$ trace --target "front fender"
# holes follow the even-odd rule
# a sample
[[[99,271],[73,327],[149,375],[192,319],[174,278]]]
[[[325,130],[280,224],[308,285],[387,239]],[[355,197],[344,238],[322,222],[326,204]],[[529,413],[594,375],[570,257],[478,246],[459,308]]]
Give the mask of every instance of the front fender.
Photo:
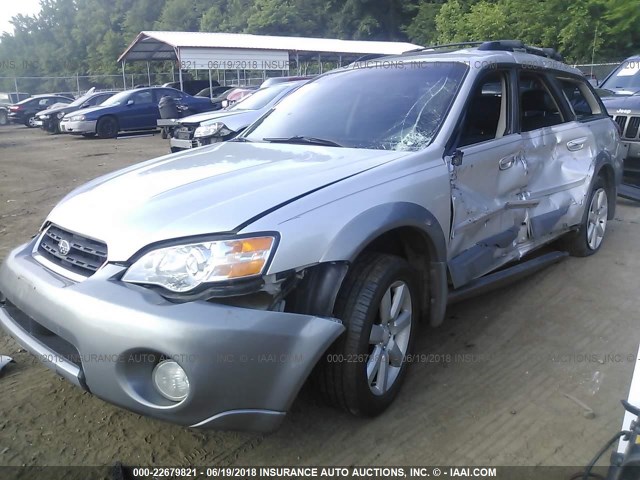
[[[407,202],[398,202],[378,205],[361,213],[344,226],[332,240],[321,257],[320,262],[346,260],[353,261],[363,251],[365,247],[382,234],[400,227],[414,227],[426,234],[431,243],[430,248],[431,260],[435,262],[446,262],[446,242],[442,227],[434,215],[422,206]]]

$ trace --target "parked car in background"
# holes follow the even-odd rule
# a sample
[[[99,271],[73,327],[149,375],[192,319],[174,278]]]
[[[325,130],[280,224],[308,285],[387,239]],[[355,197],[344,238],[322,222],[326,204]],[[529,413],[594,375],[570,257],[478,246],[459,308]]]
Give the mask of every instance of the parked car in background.
[[[46,131],[52,133],[61,133],[60,123],[63,117],[67,114],[78,110],[100,105],[106,100],[118,92],[112,91],[95,92],[94,87],[82,96],[72,102],[72,103],[57,107],[55,105],[48,109],[40,112],[36,115],[36,124]]]
[[[0,92],[0,104],[5,106],[15,104],[32,96],[29,93],[21,92],[18,93],[14,92]]]
[[[640,56],[634,56],[627,59],[605,78],[597,90],[610,115],[619,126],[623,143],[628,150],[625,162],[624,173],[627,181],[636,185],[640,184]]]
[[[220,85],[219,82],[214,80],[210,83],[208,79],[204,80],[183,80],[183,86],[182,91],[191,95],[195,95],[202,90],[211,86],[215,87]],[[180,90],[180,82],[168,82],[161,86],[175,89]]]
[[[102,176],[68,194],[49,214],[37,235],[8,254],[0,269],[0,324],[26,349],[64,378],[98,397],[141,414],[195,428],[274,430],[281,422],[310,376],[326,402],[354,415],[373,418],[392,404],[405,380],[416,380],[405,374],[418,357],[412,351],[420,326],[439,326],[446,318],[447,303],[496,288],[570,255],[585,257],[598,253],[614,215],[622,161],[618,130],[583,75],[548,52],[513,41],[495,41],[459,51],[411,52],[329,72],[298,88],[236,138],[205,148],[151,160]],[[577,111],[562,92],[572,87],[580,92],[591,111]],[[563,251],[540,250],[557,239]]]
[[[259,87],[257,86],[247,86],[243,87],[238,87],[233,89],[229,91],[224,100],[220,102],[222,108],[227,108],[238,102],[246,97],[251,95],[257,91]],[[217,99],[213,99],[212,101],[215,105]]]
[[[310,80],[315,76],[283,76],[281,77],[272,77],[265,80],[260,86],[260,88],[263,88],[281,83],[296,81]]]
[[[9,112],[8,107],[13,104],[20,102],[20,101],[30,97],[30,93],[24,93],[0,92],[0,126],[8,124],[9,122],[8,116]]]
[[[205,97],[214,98],[235,87],[232,86],[217,86],[210,88],[206,88],[198,92],[195,96],[201,97]]]
[[[228,140],[236,136],[287,95],[303,85],[305,81],[280,83],[270,87],[262,88],[227,109],[213,112],[194,115],[180,119],[172,132],[170,143],[171,153],[183,150]]]
[[[160,117],[158,105],[162,97],[167,96],[174,98],[179,105],[193,113],[204,112],[212,109],[212,102],[207,98],[195,97],[175,89],[162,87],[148,87],[121,92],[108,99],[99,106],[81,110],[65,115],[61,121],[61,132],[89,137],[97,134],[101,138],[112,138],[117,136],[119,132],[153,129],[157,129],[157,121]]]
[[[28,98],[10,106],[8,118],[13,123],[21,123],[28,127],[33,128],[37,127],[35,122],[37,113],[48,108],[57,103],[68,104],[74,101],[73,97],[65,97],[57,95],[52,95],[47,94],[43,95],[38,95]]]

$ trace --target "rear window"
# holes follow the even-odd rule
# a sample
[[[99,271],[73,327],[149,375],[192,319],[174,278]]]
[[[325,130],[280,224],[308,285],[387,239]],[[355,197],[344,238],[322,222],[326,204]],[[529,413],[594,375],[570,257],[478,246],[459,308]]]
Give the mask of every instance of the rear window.
[[[428,62],[428,64],[403,64],[391,65],[373,64],[338,71],[324,75],[306,84],[287,96],[266,116],[254,125],[246,137],[253,141],[265,141],[270,138],[288,138],[300,136],[326,140],[351,148],[402,150],[415,151],[426,147],[432,141],[449,110],[467,70],[467,66],[457,62]]]

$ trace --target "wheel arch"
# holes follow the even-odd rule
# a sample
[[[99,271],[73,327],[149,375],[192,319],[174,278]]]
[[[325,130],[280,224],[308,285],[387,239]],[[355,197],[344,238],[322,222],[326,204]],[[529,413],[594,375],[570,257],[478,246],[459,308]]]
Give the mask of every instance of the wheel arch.
[[[432,326],[440,325],[443,320],[447,302],[448,289],[446,264],[447,252],[444,232],[438,220],[430,211],[419,205],[407,202],[399,202],[380,205],[367,210],[353,219],[338,232],[320,259],[321,264],[332,263],[337,265],[354,263],[365,252],[391,253],[403,257],[420,271],[423,290],[423,298],[422,310]],[[345,271],[340,280],[331,282],[336,295],[344,279]]]
[[[606,159],[601,156],[596,161],[596,168],[595,166],[593,181],[600,177],[604,180],[606,187],[609,203],[608,220],[612,220],[615,216],[617,191],[617,187],[620,182],[615,170],[610,160]]]

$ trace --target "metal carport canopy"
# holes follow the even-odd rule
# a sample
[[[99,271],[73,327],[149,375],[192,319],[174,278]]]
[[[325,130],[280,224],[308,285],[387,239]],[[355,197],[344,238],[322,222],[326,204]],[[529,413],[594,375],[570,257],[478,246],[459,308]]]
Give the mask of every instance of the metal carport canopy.
[[[398,42],[363,41],[301,37],[272,36],[245,34],[193,32],[142,31],[119,58],[118,62],[179,60],[182,69],[203,69],[288,70],[289,61],[295,59],[318,59],[322,57],[327,60],[351,61],[366,55],[386,55],[397,54],[421,47],[410,43]]]

